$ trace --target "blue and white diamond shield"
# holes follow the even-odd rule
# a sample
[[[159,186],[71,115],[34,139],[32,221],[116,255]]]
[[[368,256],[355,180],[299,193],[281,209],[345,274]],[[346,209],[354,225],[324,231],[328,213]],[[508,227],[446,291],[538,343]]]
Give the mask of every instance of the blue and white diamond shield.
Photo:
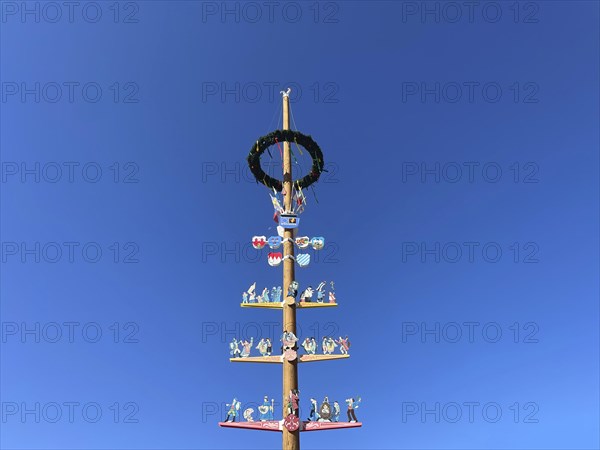
[[[305,267],[309,265],[310,261],[310,254],[298,254],[296,257],[296,261],[300,267]]]

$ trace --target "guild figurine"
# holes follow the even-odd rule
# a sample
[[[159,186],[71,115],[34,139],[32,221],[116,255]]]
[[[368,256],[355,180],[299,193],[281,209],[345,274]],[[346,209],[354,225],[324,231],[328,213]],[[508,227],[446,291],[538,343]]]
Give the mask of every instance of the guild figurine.
[[[268,352],[267,349],[268,347],[267,342],[265,338],[261,338],[261,339],[258,344],[255,348],[258,349],[261,356],[268,356]]]
[[[263,302],[268,303],[270,302],[269,296],[269,292],[268,288],[265,287],[262,292],[262,296]]]
[[[291,400],[292,406],[292,413],[297,417],[299,417],[299,390],[297,389],[293,389],[290,393]]]
[[[295,280],[291,282],[288,288],[287,297],[292,297],[295,299],[296,299],[298,291],[299,285]]]
[[[244,419],[248,422],[254,422],[254,420],[252,414],[254,413],[254,409],[252,408],[246,408],[248,409],[244,410],[243,415]]]
[[[350,342],[348,337],[347,334],[344,340],[340,335],[339,340],[335,341],[340,347],[340,352],[345,355],[348,354],[348,351],[350,347]]]
[[[237,338],[233,338],[232,342],[229,344],[230,350],[230,354],[232,358],[235,358],[240,356],[239,342],[235,339]]]
[[[354,410],[358,408],[361,401],[361,397],[357,397],[357,399],[352,398],[346,399],[346,404],[347,402],[348,408],[347,413],[349,422],[354,423],[358,421],[355,414]]]
[[[329,303],[336,303],[336,299],[334,289],[334,283],[332,280],[330,283],[331,287],[331,291],[329,293]]]
[[[320,283],[317,288],[317,303],[323,303],[324,301],[325,293],[324,288],[326,284],[326,282],[324,281]]]
[[[249,295],[248,302],[250,303],[254,303],[256,295],[255,294],[256,282],[254,282],[250,287],[247,292],[248,297]]]
[[[316,352],[317,345],[314,337],[310,337],[309,339],[308,337],[303,341],[302,346],[307,353],[308,354],[312,354],[313,356]]]
[[[246,358],[250,355],[252,346],[253,344],[253,337],[251,337],[250,341],[245,340],[240,342],[243,348],[243,349],[240,354],[241,358]]]
[[[243,304],[247,304],[248,302],[248,294],[247,292],[243,292],[242,296],[243,300],[242,302]]]
[[[226,404],[226,406],[230,406],[230,407],[227,413],[227,418],[226,416],[225,422],[229,422],[230,416],[232,420],[232,422],[235,422],[235,417],[236,419],[237,412],[240,408],[241,403],[236,399],[238,398],[234,398],[231,404]]]
[[[272,352],[272,344],[270,338],[268,338],[266,339],[267,349],[267,356],[270,356]]]
[[[259,406],[258,407],[260,417],[260,421],[264,421],[273,420],[273,405],[274,401],[272,398],[271,403],[269,403],[268,396],[264,396],[263,404]]]
[[[274,295],[272,290],[271,298],[272,302],[279,303],[281,302],[282,290],[281,286],[277,286],[276,288],[274,287],[275,292]]]
[[[325,337],[324,335],[322,342],[322,350],[324,355],[331,354],[333,354],[337,345],[335,341],[330,337]]]
[[[293,332],[284,331],[281,338],[282,346],[282,352],[284,359],[288,361],[292,361],[296,359],[297,355],[297,347],[296,343],[298,339]]]
[[[312,286],[308,286],[302,293],[300,297],[300,302],[311,302],[312,300],[313,290]]]
[[[273,287],[271,290],[271,295],[270,293],[271,299],[271,301],[275,303],[280,303],[281,301],[281,287]]]
[[[297,348],[296,343],[298,339],[293,332],[285,330],[282,335],[281,337],[281,341],[283,345],[283,350],[289,349],[293,349],[294,350]]]
[[[319,413],[320,417],[319,421],[325,421],[329,422],[331,417],[331,409],[328,398],[326,395],[319,409]]]
[[[297,389],[289,390],[289,395],[284,399],[284,403],[286,406],[286,413],[283,421],[283,425],[288,431],[293,432],[300,428],[299,409],[299,392]]]
[[[334,401],[333,407],[332,418],[332,422],[339,422],[339,417],[341,410],[339,403],[336,401]]]
[[[308,419],[306,420],[311,421],[316,421],[320,418],[318,413],[317,412],[317,403],[316,399],[312,398],[310,399],[311,405],[311,407]]]

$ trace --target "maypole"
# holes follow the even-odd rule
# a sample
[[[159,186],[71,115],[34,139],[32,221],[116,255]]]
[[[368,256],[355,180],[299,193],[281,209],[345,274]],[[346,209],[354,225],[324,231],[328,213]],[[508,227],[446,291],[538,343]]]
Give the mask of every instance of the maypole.
[[[283,286],[286,290],[295,279],[295,269],[293,235],[294,229],[284,228],[283,251]],[[290,142],[284,140],[283,147],[283,195],[285,212],[292,213],[292,168],[290,146]],[[283,399],[292,390],[298,389],[298,381],[297,358],[292,361],[283,361]],[[283,332],[290,331],[296,335],[296,307],[294,298],[288,297],[283,305]],[[300,446],[299,430],[290,431],[283,427],[282,449],[298,450]],[[289,91],[282,94],[283,108],[283,130],[289,130]],[[285,418],[285,412],[286,405],[283,405],[283,415]]]
[[[282,350],[280,355],[273,354],[273,345],[270,338],[262,338],[256,347],[262,356],[250,356],[254,339],[234,339],[230,344],[230,361],[283,364],[282,397],[283,401],[282,420],[274,420],[273,402],[266,395],[262,404],[258,406],[259,420],[253,418],[254,408],[247,408],[241,412],[241,402],[236,397],[229,405],[226,420],[218,424],[223,427],[239,428],[282,432],[282,449],[287,450],[300,450],[300,432],[359,427],[363,424],[357,421],[354,410],[360,405],[360,397],[351,397],[343,400],[347,407],[347,421],[340,421],[341,407],[336,400],[331,405],[327,396],[318,408],[316,399],[310,398],[311,410],[307,421],[300,420],[299,402],[298,363],[313,362],[349,358],[350,342],[348,338],[324,336],[322,342],[322,354],[317,354],[318,345],[314,337],[306,337],[302,345],[306,353],[298,356],[296,316],[297,309],[332,307],[337,306],[332,280],[329,301],[325,302],[325,280],[318,285],[316,302],[311,301],[314,291],[309,285],[297,300],[299,286],[295,274],[295,263],[304,268],[310,261],[310,253],[295,254],[294,244],[300,249],[311,247],[315,250],[321,250],[325,243],[324,237],[313,237],[297,236],[299,221],[298,215],[304,210],[305,199],[302,190],[319,180],[324,164],[323,155],[317,143],[309,136],[290,130],[290,89],[282,91],[283,113],[283,128],[260,138],[252,148],[247,158],[250,169],[257,180],[275,192],[283,192],[283,208],[275,195],[271,195],[278,225],[278,236],[253,236],[252,243],[254,248],[261,249],[268,245],[272,250],[283,246],[283,253],[271,252],[268,256],[269,265],[276,266],[283,263],[283,289],[274,287],[270,292],[267,287],[258,296],[255,282],[243,295],[242,307],[282,309]],[[260,164],[260,156],[272,145],[278,145],[283,163],[283,181],[272,178],[263,171]],[[301,179],[293,180],[291,142],[305,148],[312,159],[311,171]],[[235,422],[241,414],[247,422]],[[335,355],[335,349],[339,346],[340,353]],[[283,142],[283,151],[279,144]]]

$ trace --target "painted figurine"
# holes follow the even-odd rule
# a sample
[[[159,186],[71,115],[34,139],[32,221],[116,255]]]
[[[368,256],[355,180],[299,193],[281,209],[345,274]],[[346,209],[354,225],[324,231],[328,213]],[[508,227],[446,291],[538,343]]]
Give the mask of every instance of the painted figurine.
[[[312,300],[312,296],[314,292],[312,286],[308,286],[302,293],[300,297],[300,302],[311,302]]]
[[[348,353],[350,346],[350,342],[348,337],[347,334],[344,340],[340,335],[339,340],[335,341],[340,346],[340,350],[341,354],[348,354]]]
[[[281,286],[277,286],[276,288],[274,287],[275,292],[274,294],[272,293],[271,297],[272,301],[276,303],[280,303],[281,302],[282,290]]]
[[[237,414],[237,412],[240,408],[241,403],[236,399],[238,398],[234,398],[231,404],[226,404],[226,406],[230,406],[230,407],[227,413],[227,418],[226,416],[225,422],[229,422],[231,417],[231,421],[234,422]]]
[[[252,414],[254,413],[254,409],[252,408],[246,408],[248,409],[244,410],[243,415],[244,419],[248,422],[254,422],[254,420]]]
[[[324,335],[322,342],[322,350],[324,355],[333,354],[337,345],[334,340],[330,337],[325,337]]]
[[[293,332],[289,331],[284,331],[281,337],[281,341],[283,345],[283,350],[290,349],[296,350],[296,343],[298,339]]]
[[[324,301],[325,293],[324,288],[326,284],[325,280],[318,285],[316,290],[317,292],[317,303],[323,303]]]
[[[230,350],[230,354],[232,358],[235,358],[240,356],[239,342],[235,339],[237,338],[233,338],[232,342],[229,344]]]
[[[346,404],[347,402],[348,408],[347,413],[349,422],[353,423],[358,421],[355,414],[354,410],[358,408],[361,401],[361,397],[357,397],[357,399],[352,398],[346,399]]]
[[[252,346],[253,344],[253,337],[251,337],[250,341],[245,340],[240,342],[243,348],[243,349],[240,354],[241,358],[246,358],[250,355]]]
[[[319,409],[319,413],[320,417],[319,421],[328,421],[329,423],[331,416],[331,409],[328,398],[326,395]]]
[[[274,420],[273,419],[273,407],[274,402],[273,398],[269,404],[268,396],[264,396],[263,404],[259,406],[258,407],[259,412],[260,416],[260,421]]]
[[[272,352],[272,344],[270,338],[268,338],[266,339],[267,349],[267,356],[270,356]]]
[[[262,292],[262,296],[263,302],[268,303],[270,302],[269,296],[269,292],[268,288],[265,287]]]
[[[334,283],[332,280],[330,283],[331,287],[331,291],[329,293],[329,303],[336,303],[335,290]]]
[[[248,302],[250,303],[254,303],[255,301],[256,296],[255,294],[256,282],[254,282],[249,288],[247,292],[248,298]]]
[[[273,287],[271,290],[271,295],[270,293],[271,301],[275,303],[280,303],[281,301],[281,287]]]
[[[292,391],[290,390],[289,394],[284,400],[286,407],[285,417],[291,414],[293,414],[292,397]]]
[[[339,422],[339,417],[341,410],[339,403],[336,401],[334,401],[332,415],[332,422]]]
[[[299,417],[299,391],[298,389],[294,389],[290,392],[292,407],[292,413],[297,417]]]
[[[258,344],[255,348],[258,349],[261,356],[268,356],[267,348],[268,348],[267,342],[265,338],[261,338],[261,339]]]
[[[291,282],[288,288],[287,297],[292,297],[295,299],[296,299],[299,287],[299,285],[295,280]]]
[[[243,292],[242,296],[243,300],[242,302],[243,304],[247,304],[248,302],[248,294],[247,292]]]
[[[329,303],[336,303],[336,299],[335,294],[334,292],[329,292]]]
[[[311,405],[311,407],[308,419],[306,420],[311,421],[316,421],[320,418],[317,412],[317,403],[316,399],[312,398],[310,399]]]
[[[308,354],[312,354],[313,356],[316,352],[317,345],[314,337],[310,337],[309,339],[308,337],[303,341],[302,346],[307,353]]]

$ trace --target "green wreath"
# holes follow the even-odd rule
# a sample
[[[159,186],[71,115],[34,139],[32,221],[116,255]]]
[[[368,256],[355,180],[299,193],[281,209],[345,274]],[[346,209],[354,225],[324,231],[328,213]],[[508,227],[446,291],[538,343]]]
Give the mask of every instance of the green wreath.
[[[324,164],[322,151],[318,145],[311,137],[296,131],[288,130],[275,130],[267,135],[259,138],[257,142],[251,149],[247,159],[249,167],[256,180],[271,189],[282,192],[282,181],[274,178],[265,173],[260,164],[260,156],[272,145],[282,142],[296,143],[305,148],[312,158],[312,166],[310,171],[307,175],[300,179],[294,180],[293,185],[297,188],[304,189],[311,185],[318,180],[323,170]]]

